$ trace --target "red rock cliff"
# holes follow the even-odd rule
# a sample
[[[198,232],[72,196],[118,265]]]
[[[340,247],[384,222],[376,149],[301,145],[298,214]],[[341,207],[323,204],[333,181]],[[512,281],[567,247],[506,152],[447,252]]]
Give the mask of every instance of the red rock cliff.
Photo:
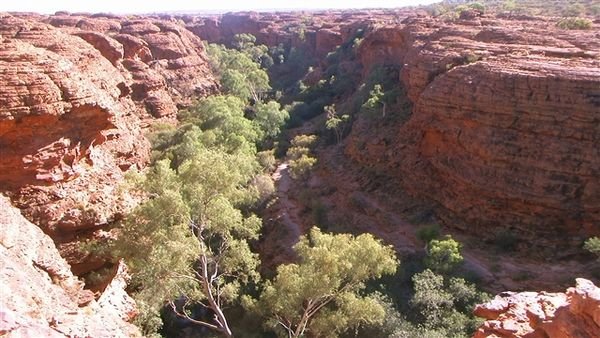
[[[153,117],[173,117],[178,107],[187,105],[194,96],[206,95],[217,88],[209,69],[201,40],[177,22],[158,19],[63,15],[46,17],[42,16],[0,14],[0,83],[0,190],[7,192],[28,217],[56,239],[69,239],[80,230],[93,229],[110,222],[133,203],[116,192],[125,171],[132,167],[143,167],[148,159],[149,145],[143,135],[144,129]]]
[[[410,193],[431,201],[437,206],[437,213],[447,224],[487,238],[498,228],[508,229],[542,247],[559,244],[579,247],[583,238],[600,234],[600,48],[597,25],[590,31],[566,31],[557,29],[551,20],[528,21],[504,20],[488,17],[448,24],[429,18],[414,18],[406,20],[403,25],[386,26],[370,33],[361,44],[360,55],[365,71],[378,63],[401,66],[401,82],[414,106],[408,122],[390,123],[375,135],[363,127],[368,123],[363,118],[356,123],[346,149],[350,156],[367,166],[374,166],[399,179]]]
[[[202,17],[184,17],[188,28],[204,40],[215,43],[230,44],[235,34],[248,33],[254,35],[257,39],[257,43],[269,46],[275,46],[282,44],[286,47],[293,47],[300,48],[307,55],[321,59],[355,35],[359,29],[364,29],[373,24],[397,22],[415,12],[405,9],[390,10],[350,11],[335,11],[280,13],[258,13],[254,12],[242,13],[230,13],[220,16],[206,18]]]
[[[83,283],[73,276],[68,265],[58,252],[51,239],[36,226],[25,219],[16,208],[12,206],[6,197],[0,195],[0,265],[0,335],[12,337],[131,337],[140,336],[137,328],[127,322],[135,313],[134,301],[124,292],[126,274],[122,267],[97,302],[91,292],[83,289]]]
[[[486,337],[507,338],[527,337],[536,338],[591,338],[600,336],[600,289],[587,279],[577,279],[576,286],[568,289],[566,293],[526,292],[517,293],[509,292],[502,293],[486,304],[477,305],[474,314],[487,320],[483,323],[472,338],[482,338]]]

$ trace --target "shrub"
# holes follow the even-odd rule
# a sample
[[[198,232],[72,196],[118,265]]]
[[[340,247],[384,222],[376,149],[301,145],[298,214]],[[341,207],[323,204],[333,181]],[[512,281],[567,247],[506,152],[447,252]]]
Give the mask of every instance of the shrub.
[[[438,238],[440,234],[440,227],[438,224],[434,223],[434,224],[427,225],[422,227],[417,230],[416,234],[417,238],[426,243],[428,243],[432,240]]]
[[[444,239],[438,240],[435,239],[430,241],[427,248],[427,256],[425,260],[426,266],[436,272],[441,273],[447,273],[451,271],[460,264],[463,262],[463,258],[460,252],[461,248],[461,244],[453,239],[449,234]]]
[[[257,160],[260,165],[264,170],[264,171],[269,172],[275,169],[276,164],[275,153],[275,152],[272,148],[271,150],[267,150],[258,152],[256,156]]]
[[[479,2],[473,2],[468,5],[469,8],[476,10],[481,13],[483,14],[485,11],[485,5]]]
[[[295,160],[291,160],[289,163],[290,176],[295,179],[300,179],[306,177],[308,173],[316,163],[318,159],[306,155],[302,155],[301,157]]]
[[[273,195],[275,191],[275,187],[274,182],[270,175],[264,174],[260,174],[255,177],[252,181],[252,185],[256,190],[258,197],[257,203],[261,204],[267,201]]]
[[[321,229],[328,229],[329,225],[328,214],[327,208],[318,198],[311,203],[311,212],[313,219],[314,223],[319,225]]]
[[[600,237],[592,237],[585,241],[583,248],[588,251],[598,256],[598,260],[600,261]]]
[[[317,139],[317,135],[309,135],[301,134],[303,135],[298,135],[293,138],[291,142],[291,145],[295,147],[299,147],[312,148],[312,147],[315,143]]]
[[[561,20],[557,23],[557,26],[562,29],[577,30],[584,30],[591,29],[592,27],[592,21],[586,18],[574,17],[568,17],[570,18],[565,18]]]

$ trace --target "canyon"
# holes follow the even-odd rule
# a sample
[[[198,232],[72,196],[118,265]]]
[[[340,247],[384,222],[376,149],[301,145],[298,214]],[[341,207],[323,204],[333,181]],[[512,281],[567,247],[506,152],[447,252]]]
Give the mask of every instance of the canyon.
[[[344,65],[364,80],[376,66],[398,69],[398,83],[407,99],[387,107],[389,119],[359,114],[346,138],[333,149],[319,150],[320,163],[308,185],[319,193],[335,221],[345,221],[352,231],[372,231],[403,252],[415,252],[419,247],[413,222],[407,221],[407,213],[430,213],[459,238],[474,241],[471,256],[483,255],[497,234],[505,231],[518,238],[518,249],[528,257],[508,258],[503,280],[488,269],[496,257],[466,259],[473,266],[484,265],[483,276],[495,291],[526,286],[558,290],[580,275],[598,283],[589,273],[595,262],[580,249],[584,239],[600,235],[600,36],[597,20],[590,31],[559,30],[553,18],[494,15],[468,12],[452,23],[433,18],[418,9],[301,13],[237,13],[218,16],[177,15],[127,16],[58,13],[49,16],[26,13],[0,13],[0,192],[8,197],[0,199],[3,263],[2,288],[3,310],[0,333],[78,336],[136,336],[136,329],[126,322],[135,315],[130,300],[124,292],[126,276],[123,265],[113,267],[115,277],[100,295],[84,289],[76,277],[106,265],[104,260],[82,254],[78,243],[84,238],[110,236],[104,228],[120,220],[140,199],[121,188],[128,170],[145,168],[150,158],[150,144],[144,136],[155,122],[175,123],[177,111],[190,105],[193,99],[219,92],[218,82],[211,71],[203,42],[231,44],[236,33],[252,33],[260,44],[300,49],[315,60],[316,75],[328,66],[327,55],[361,33],[355,59]],[[578,337],[567,325],[576,319],[593,336],[600,326],[598,288],[580,279],[565,295],[512,294],[499,296],[494,303],[526,304],[511,306],[482,305],[475,312],[488,320],[475,336],[519,337],[534,331],[540,336]],[[555,309],[566,308],[509,331],[504,324],[512,317],[523,323],[528,312],[539,303],[540,296]],[[301,202],[292,196],[285,207],[296,206],[285,216],[305,230],[312,226]],[[534,280],[517,282],[505,276],[524,270],[536,272]],[[285,195],[299,187],[284,177]],[[410,104],[410,114],[397,119],[395,112]],[[563,264],[562,275],[546,268]],[[38,300],[38,290],[52,290]],[[116,325],[102,328],[105,321]]]

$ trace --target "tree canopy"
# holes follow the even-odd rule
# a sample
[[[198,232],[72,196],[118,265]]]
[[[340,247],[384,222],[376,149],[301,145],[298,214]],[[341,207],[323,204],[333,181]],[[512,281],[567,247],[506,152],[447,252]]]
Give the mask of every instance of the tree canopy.
[[[370,234],[364,234],[356,237],[346,234],[333,235],[323,233],[317,228],[313,228],[307,236],[303,236],[294,248],[299,258],[297,263],[285,264],[278,267],[276,276],[271,282],[267,282],[258,300],[252,307],[282,327],[290,337],[299,337],[308,332],[314,335],[329,337],[348,329],[370,323],[382,322],[385,312],[381,305],[374,297],[362,294],[367,280],[394,273],[398,262],[391,247],[383,245]]]
[[[244,100],[252,99],[255,101],[260,101],[265,93],[271,90],[268,74],[261,68],[259,63],[252,59],[252,55],[232,49],[228,49],[221,45],[210,44],[207,49],[210,59],[210,63],[213,70],[220,78],[220,82],[223,90],[226,93],[234,95]]]

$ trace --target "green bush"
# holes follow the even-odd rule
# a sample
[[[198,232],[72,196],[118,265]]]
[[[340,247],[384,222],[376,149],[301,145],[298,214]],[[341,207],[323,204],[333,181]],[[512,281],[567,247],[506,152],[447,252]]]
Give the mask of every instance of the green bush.
[[[483,14],[485,11],[485,5],[479,2],[472,2],[474,3],[469,3],[468,6],[470,8],[478,11]]]
[[[416,235],[418,239],[419,239],[425,243],[429,243],[430,241],[439,237],[440,233],[440,227],[438,224],[434,223],[434,224],[427,225],[420,228],[416,231]]]
[[[303,134],[295,136],[292,140],[291,143],[292,147],[297,147],[312,148],[317,140],[317,136],[315,135],[310,135]]]
[[[317,159],[307,155],[303,155],[299,158],[294,160],[289,160],[289,166],[290,176],[295,179],[299,179],[306,178],[309,172],[316,163]]]
[[[600,261],[600,237],[592,237],[585,241],[584,246],[583,248],[588,251],[598,256],[598,260]]]
[[[591,29],[592,27],[592,21],[586,18],[574,17],[568,17],[570,18],[565,18],[561,20],[557,23],[557,26],[562,29],[577,30],[584,30]]]
[[[461,244],[453,239],[450,235],[446,235],[445,238],[440,240],[434,239],[429,242],[427,248],[427,256],[425,259],[426,266],[437,273],[449,273],[455,269],[459,265],[464,261],[460,251],[461,249]]]

